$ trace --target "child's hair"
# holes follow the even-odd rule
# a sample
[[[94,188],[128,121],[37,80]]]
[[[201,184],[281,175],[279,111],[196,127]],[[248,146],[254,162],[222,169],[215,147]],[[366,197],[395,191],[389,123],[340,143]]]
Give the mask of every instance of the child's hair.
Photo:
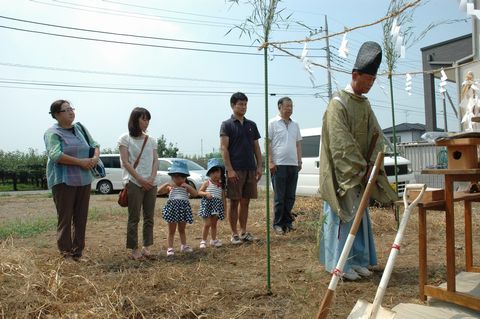
[[[226,178],[224,169],[221,167],[215,167],[210,170],[208,175],[210,178],[210,174],[215,171],[220,171],[220,181],[222,189],[225,189],[226,187]]]
[[[226,177],[225,172],[222,168],[221,177],[221,183],[222,189],[226,189]]]

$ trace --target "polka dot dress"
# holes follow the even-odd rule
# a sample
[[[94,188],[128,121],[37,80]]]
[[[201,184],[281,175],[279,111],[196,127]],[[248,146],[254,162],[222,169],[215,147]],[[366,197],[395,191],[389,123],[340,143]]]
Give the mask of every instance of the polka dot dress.
[[[190,203],[188,199],[188,193],[185,188],[179,187],[174,187],[170,192],[169,197],[163,209],[163,217],[168,223],[172,223],[185,222],[191,224],[193,223],[193,215]]]
[[[225,218],[224,213],[224,206],[222,198],[223,191],[221,185],[215,183],[210,180],[205,191],[213,196],[211,199],[205,198],[207,197],[202,198],[200,205],[199,216],[203,218],[207,218],[213,216],[217,216],[218,220],[222,220]]]
[[[199,216],[203,218],[207,218],[212,216],[216,216],[220,220],[224,220],[225,216],[224,215],[224,207],[222,199],[213,197],[215,198],[210,199],[204,198],[201,199],[199,214]]]

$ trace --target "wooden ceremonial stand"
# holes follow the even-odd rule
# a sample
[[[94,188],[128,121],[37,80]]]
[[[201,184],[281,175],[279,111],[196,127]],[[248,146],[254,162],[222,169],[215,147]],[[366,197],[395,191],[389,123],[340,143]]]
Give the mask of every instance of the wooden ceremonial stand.
[[[480,298],[469,294],[457,291],[456,280],[455,249],[455,231],[454,202],[464,201],[465,233],[465,272],[480,272],[480,267],[473,266],[472,219],[472,202],[480,202],[480,193],[454,192],[454,181],[465,181],[476,183],[480,180],[480,172],[477,154],[477,145],[480,145],[480,138],[457,138],[455,139],[447,139],[435,142],[437,146],[446,146],[449,155],[448,169],[428,169],[422,170],[422,174],[439,174],[444,175],[444,200],[427,202],[419,205],[419,272],[420,298],[424,300],[429,296],[466,307],[480,312]],[[446,288],[427,285],[427,263],[426,259],[427,251],[426,220],[426,210],[445,211],[446,243],[446,267],[447,277]]]

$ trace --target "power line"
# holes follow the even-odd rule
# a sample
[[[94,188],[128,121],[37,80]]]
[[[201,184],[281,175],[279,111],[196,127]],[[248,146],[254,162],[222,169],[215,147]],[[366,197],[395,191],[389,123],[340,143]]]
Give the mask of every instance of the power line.
[[[407,109],[400,107],[395,107],[395,111],[404,112],[416,113],[420,114],[425,115],[425,114],[424,110],[412,109]],[[375,102],[371,103],[373,109],[374,108],[379,108],[391,110],[391,106],[388,105],[387,102],[382,102],[381,100],[379,104],[379,102]],[[452,119],[457,119],[454,115],[450,114],[447,114],[447,118],[448,117]],[[368,99],[371,100],[373,99]]]
[[[37,25],[45,26],[64,29],[78,31],[95,33],[118,36],[122,36],[145,39],[154,40],[158,40],[176,42],[198,44],[210,45],[223,46],[238,47],[249,48],[257,48],[256,46],[250,45],[240,44],[226,43],[216,42],[200,41],[180,39],[168,38],[162,37],[148,36],[135,34],[112,32],[108,31],[88,29],[54,24],[35,21],[3,16],[0,15],[0,18],[3,19]],[[325,50],[325,48],[312,48],[308,50]],[[296,50],[300,50],[303,48],[285,48],[287,49]]]
[[[54,90],[51,88],[60,89],[66,91],[106,93],[136,94],[140,93],[145,94],[170,95],[182,95],[186,94],[198,96],[222,96],[231,94],[231,91],[196,90],[181,90],[167,89],[145,88],[117,87],[86,84],[79,84],[52,82],[31,81],[12,79],[0,79],[0,83],[0,87],[22,89]],[[270,96],[289,96],[322,98],[327,96],[327,91],[320,91],[322,92],[310,93],[280,92],[272,92]],[[387,105],[385,101],[371,99],[372,108],[392,109]],[[406,111],[414,113],[425,114],[417,109],[397,107],[396,110],[401,112]],[[246,91],[250,95],[263,95],[265,92],[256,92]]]
[[[44,70],[53,71],[71,72],[78,73],[91,74],[95,74],[113,76],[117,76],[134,77],[145,78],[162,79],[184,81],[192,81],[199,82],[236,84],[237,85],[241,84],[244,85],[254,85],[263,86],[265,83],[251,82],[234,81],[222,80],[216,80],[197,78],[178,77],[166,76],[143,74],[134,73],[112,72],[93,70],[66,68],[64,68],[47,66],[29,65],[14,63],[0,62],[0,65],[11,67],[15,67]],[[275,87],[296,88],[307,89],[311,87],[293,85],[273,84],[268,84]]]
[[[227,51],[206,49],[192,48],[170,46],[151,44],[112,40],[94,38],[69,35],[60,34],[48,32],[25,29],[0,25],[0,28],[9,29],[19,31],[39,34],[73,39],[82,40],[101,42],[118,44],[127,45],[131,45],[145,47],[151,47],[167,49],[181,50],[199,52],[213,53],[230,54],[244,55],[255,56],[263,56],[263,53],[240,52],[236,51]],[[284,54],[276,54],[275,57],[288,57],[288,55]],[[321,58],[325,56],[314,56]]]
[[[62,85],[64,84],[86,86],[109,87],[114,88],[112,87],[126,86],[129,88],[135,88],[143,90],[147,88],[156,87],[150,84],[128,83],[104,83],[106,82],[98,83],[76,82],[55,81],[47,80],[40,80],[22,79],[14,78],[16,79],[0,77],[0,81],[14,81],[24,83],[47,83],[53,85],[58,84]],[[230,87],[224,86],[220,87],[217,85],[208,86],[200,85],[202,86],[193,85],[195,86],[177,85],[161,85],[162,89],[169,89],[180,88],[184,89],[188,88],[201,89],[223,89],[234,90],[238,88],[238,84],[234,87]],[[313,87],[305,88],[301,88],[309,91],[325,89],[328,84],[324,84]],[[298,93],[290,93],[293,94],[298,94],[311,95],[312,93]],[[278,93],[273,93],[274,96]]]
[[[58,34],[49,32],[40,31],[18,28],[1,25],[0,24],[0,28],[9,29],[19,31],[53,36],[73,39],[93,41],[110,43],[119,44],[139,46],[146,47],[151,47],[169,49],[184,50],[188,51],[203,52],[213,53],[232,54],[246,55],[255,56],[263,56],[263,54],[259,53],[242,52],[228,51],[214,50],[206,49],[190,48],[169,46],[150,44],[111,40],[101,39],[96,38],[84,37],[69,35]]]
[[[29,81],[14,79],[0,79],[0,83],[12,85],[27,85],[43,87],[58,87],[62,88],[85,89],[114,90],[121,92],[125,92],[136,93],[140,92],[163,93],[191,93],[217,95],[226,95],[231,94],[231,91],[218,91],[196,90],[180,90],[168,89],[146,88],[119,87],[115,87],[98,85],[84,84],[62,83],[55,82]],[[287,93],[281,92],[277,93],[273,92],[270,94],[279,95],[302,96],[314,96],[310,93]],[[248,94],[255,95],[261,95],[265,92],[247,92]]]
[[[129,11],[100,7],[77,4],[71,3],[64,1],[56,0],[56,2],[64,3],[69,5],[48,3],[44,1],[30,0],[30,1],[41,4],[46,5],[65,8],[82,11],[100,13],[110,15],[122,16],[139,18],[143,19],[167,21],[186,24],[196,25],[200,25],[220,28],[225,29],[225,27],[234,28],[235,25],[222,22],[217,22],[201,20],[186,19],[178,18],[174,18],[166,16],[161,16],[153,14],[138,13]],[[284,32],[290,32],[294,33],[305,32],[305,30],[296,29],[292,28],[286,29],[278,29],[274,28],[273,30],[280,30]],[[233,19],[227,19],[230,21]]]
[[[138,8],[151,10],[160,11],[179,14],[195,16],[202,17],[217,19],[232,21],[233,20],[242,21],[239,19],[234,19],[215,16],[201,14],[195,13],[184,12],[172,10],[162,9],[154,7],[138,5],[130,4],[118,1],[115,1],[103,0],[104,2],[122,5],[125,6]]]
[[[169,38],[149,36],[133,34],[113,32],[99,30],[95,30],[89,29],[58,25],[49,23],[46,23],[35,21],[15,18],[4,16],[0,16],[1,19],[3,19],[20,22],[51,27],[77,31],[88,32],[103,34],[119,36],[124,36],[145,39],[158,40],[187,43],[199,44],[203,44],[223,46],[239,47],[252,48],[256,48],[256,47],[249,45],[236,44],[224,43],[212,42],[200,41],[186,40]]]
[[[86,12],[102,13],[103,14],[128,17],[140,18],[142,19],[167,21],[187,24],[196,25],[200,25],[214,27],[218,27],[225,28],[226,24],[208,21],[197,20],[179,19],[168,17],[151,14],[139,13],[131,12],[123,10],[119,10],[106,8],[68,3],[68,5],[57,3],[48,3],[44,1],[30,0],[31,1],[39,4],[69,9]]]

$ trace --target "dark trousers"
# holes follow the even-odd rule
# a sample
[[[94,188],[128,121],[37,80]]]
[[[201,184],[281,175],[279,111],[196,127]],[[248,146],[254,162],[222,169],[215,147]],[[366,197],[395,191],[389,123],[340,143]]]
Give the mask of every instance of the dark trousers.
[[[153,244],[154,211],[155,207],[157,188],[155,187],[146,192],[143,189],[132,182],[128,182],[128,213],[127,236],[127,240],[126,247],[129,249],[138,249],[138,224],[140,220],[140,214],[143,207],[143,246],[147,247]]]
[[[273,226],[278,226],[284,228],[291,226],[293,219],[291,215],[291,211],[293,208],[295,202],[295,198],[298,176],[298,166],[277,165],[275,173],[271,175],[271,178],[274,191],[274,217]]]
[[[69,186],[63,183],[55,185],[52,189],[53,199],[56,207],[58,220],[57,227],[57,244],[58,248],[62,254],[77,257],[81,257],[85,246],[85,236],[88,213],[91,188],[90,184],[83,186]]]

